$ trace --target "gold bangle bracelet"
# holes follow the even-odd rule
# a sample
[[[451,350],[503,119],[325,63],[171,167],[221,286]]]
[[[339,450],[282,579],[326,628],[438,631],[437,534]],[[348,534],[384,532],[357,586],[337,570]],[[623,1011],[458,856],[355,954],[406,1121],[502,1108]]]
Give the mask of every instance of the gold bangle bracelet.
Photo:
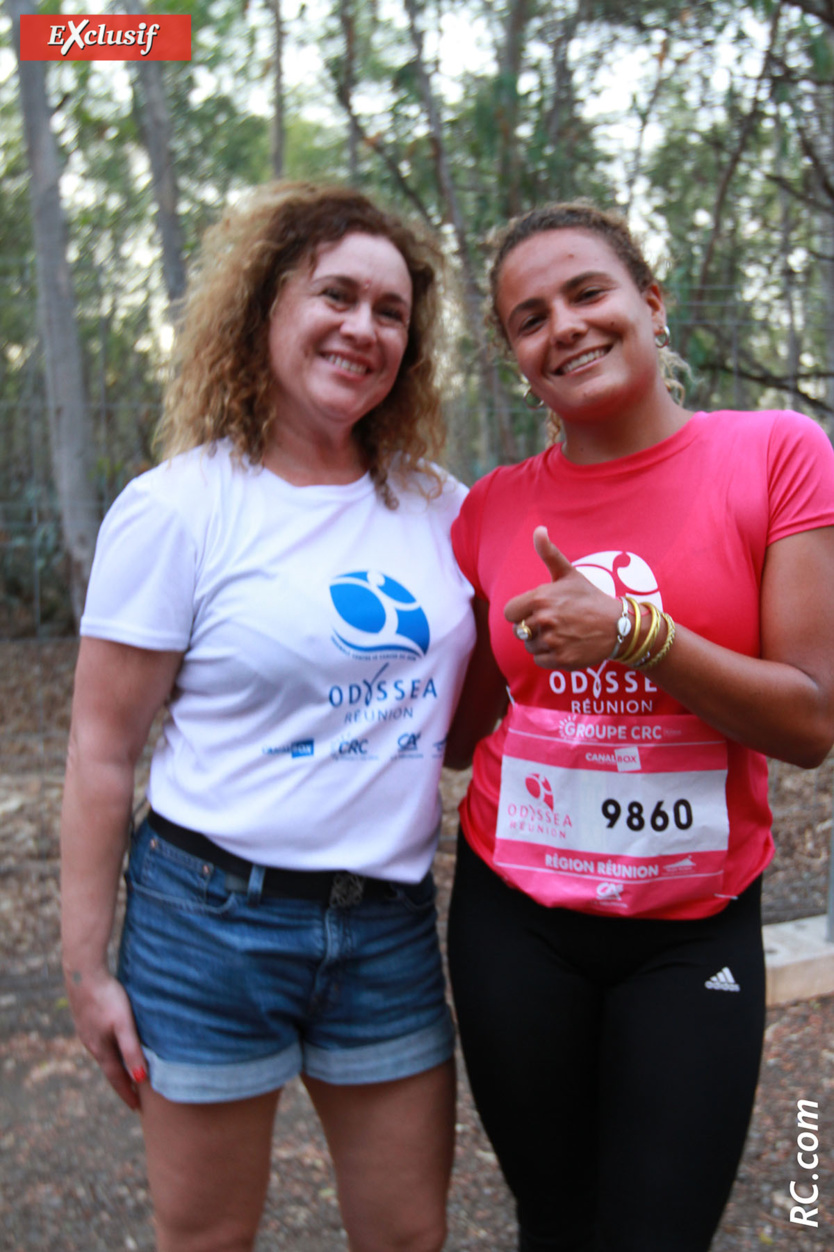
[[[651,624],[641,651],[637,659],[631,661],[631,665],[635,668],[641,668],[650,659],[651,651],[659,632],[662,619],[660,613],[653,603],[647,602],[651,617]]]
[[[667,634],[666,639],[662,647],[655,657],[651,658],[645,663],[641,667],[644,672],[659,664],[668,654],[674,642],[676,634],[676,627],[674,621],[665,611],[662,615],[667,625]]]
[[[629,664],[634,656],[638,655],[644,649],[640,639],[642,628],[642,605],[635,597],[627,595],[623,598],[630,604],[635,614],[635,621],[633,633],[630,643],[623,654],[616,658],[619,663]]]

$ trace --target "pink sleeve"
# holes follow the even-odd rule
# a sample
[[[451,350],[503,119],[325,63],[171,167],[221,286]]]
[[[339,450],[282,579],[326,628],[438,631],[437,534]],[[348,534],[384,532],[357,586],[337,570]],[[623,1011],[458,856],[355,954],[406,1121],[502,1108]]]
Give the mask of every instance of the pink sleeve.
[[[768,455],[770,510],[768,545],[794,533],[834,525],[834,449],[822,428],[809,418],[790,410],[779,413],[771,431]]]

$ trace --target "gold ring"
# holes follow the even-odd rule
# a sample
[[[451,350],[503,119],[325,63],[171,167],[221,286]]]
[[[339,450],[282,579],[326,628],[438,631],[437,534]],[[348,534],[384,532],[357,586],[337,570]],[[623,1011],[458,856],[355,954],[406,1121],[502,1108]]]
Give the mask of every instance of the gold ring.
[[[520,623],[515,625],[514,630],[516,637],[523,642],[528,642],[533,636],[533,632],[526,622],[523,618]]]

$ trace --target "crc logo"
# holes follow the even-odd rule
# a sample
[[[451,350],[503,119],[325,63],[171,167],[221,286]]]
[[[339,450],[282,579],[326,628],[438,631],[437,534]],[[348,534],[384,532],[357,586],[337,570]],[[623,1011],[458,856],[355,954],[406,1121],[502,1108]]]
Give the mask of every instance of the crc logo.
[[[330,586],[330,595],[341,622],[335,637],[349,649],[360,654],[403,653],[417,658],[427,653],[430,640],[429,624],[424,612],[410,591],[400,583],[384,573],[371,570],[345,573],[334,579]]]
[[[415,733],[405,733],[399,736],[398,741],[398,747],[401,752],[416,752],[418,747],[418,742],[421,732]]]
[[[552,812],[554,808],[554,799],[551,784],[544,776],[538,773],[532,773],[525,778],[525,785],[528,792],[534,799],[541,800]]]
[[[632,594],[652,603],[659,609],[663,608],[662,599],[655,576],[647,563],[634,553],[619,551],[603,551],[583,557],[573,563],[575,568],[581,572],[590,582],[608,595],[618,597],[627,594]]]
[[[342,740],[338,746],[338,755],[343,756],[363,756],[367,755],[368,747],[368,739],[364,739]]]

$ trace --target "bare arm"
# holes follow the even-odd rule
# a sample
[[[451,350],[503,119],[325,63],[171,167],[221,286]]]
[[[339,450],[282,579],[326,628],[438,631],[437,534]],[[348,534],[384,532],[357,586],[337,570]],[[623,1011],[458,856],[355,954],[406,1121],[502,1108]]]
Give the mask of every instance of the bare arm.
[[[70,1004],[80,1036],[121,1098],[134,1109],[138,1103],[131,1075],[144,1069],[144,1061],[125,993],[108,969],[107,955],[133,799],[134,771],[156,713],[168,697],[183,657],[180,653],[151,651],[86,637],[81,642],[76,674],[61,827],[62,935],[64,970]]]
[[[476,643],[469,663],[457,709],[448,735],[444,761],[445,766],[454,769],[466,769],[471,762],[474,749],[478,741],[493,730],[497,721],[503,716],[507,705],[506,681],[493,656],[489,635],[488,615],[489,607],[487,602],[476,598],[473,606],[476,624]]]
[[[663,689],[727,736],[778,759],[811,768],[822,762],[834,741],[834,528],[804,532],[782,539],[768,548],[761,594],[762,659],[744,657],[705,641],[689,631],[681,630],[667,658],[652,672]]]
[[[651,671],[652,680],[678,701],[729,738],[775,758],[810,768],[821,763],[834,741],[834,527],[798,533],[778,541],[768,548],[761,589],[761,658],[747,657],[708,641],[679,625],[674,644],[664,660]],[[526,621],[535,634],[526,647],[543,668],[577,669],[600,663],[613,649],[621,603],[592,586],[549,541],[543,528],[537,528],[534,541],[554,580],[508,601],[504,612],[511,622]]]

